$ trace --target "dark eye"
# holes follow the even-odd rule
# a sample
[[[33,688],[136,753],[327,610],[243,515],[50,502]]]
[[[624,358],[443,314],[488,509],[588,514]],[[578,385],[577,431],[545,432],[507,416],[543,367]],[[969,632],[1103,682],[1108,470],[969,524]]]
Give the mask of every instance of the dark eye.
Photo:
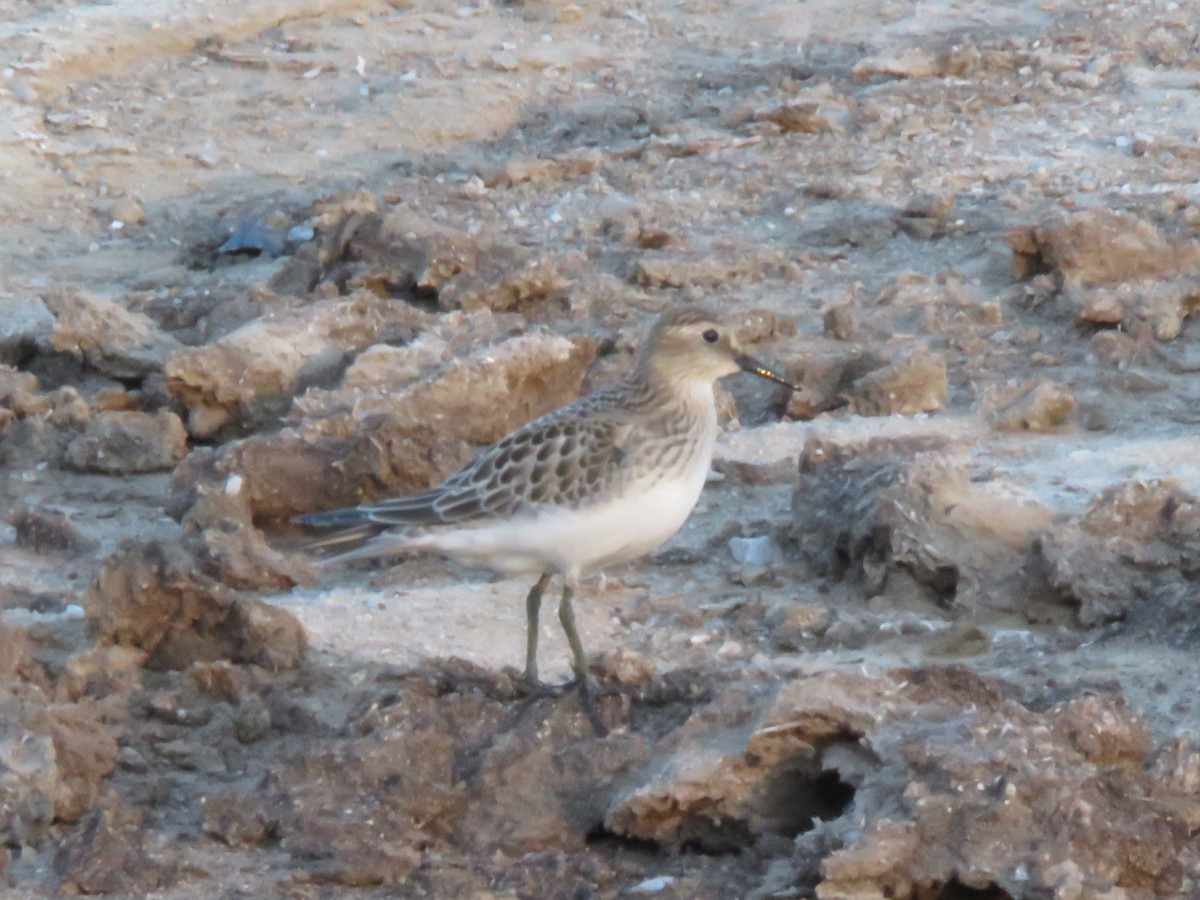
[[[708,329],[702,333],[702,338],[708,343],[716,343],[719,339],[719,334],[717,330],[713,329]]]

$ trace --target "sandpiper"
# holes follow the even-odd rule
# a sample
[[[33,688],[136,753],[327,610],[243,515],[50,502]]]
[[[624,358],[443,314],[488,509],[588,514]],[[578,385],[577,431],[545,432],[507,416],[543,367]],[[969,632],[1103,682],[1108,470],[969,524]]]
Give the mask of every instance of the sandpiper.
[[[300,516],[295,520],[308,525],[347,528],[312,544],[314,548],[356,545],[324,563],[417,551],[431,552],[506,574],[538,575],[526,598],[527,629],[524,680],[531,689],[539,688],[537,662],[539,612],[543,594],[555,573],[564,579],[558,615],[572,653],[575,678],[588,703],[588,660],[576,629],[572,599],[583,572],[641,556],[665,542],[681,527],[693,509],[708,475],[717,433],[714,381],[742,370],[793,387],[786,380],[739,350],[729,327],[707,309],[685,305],[666,312],[655,322],[642,346],[634,370],[622,380],[526,424],[487,449],[472,462],[429,491],[376,503]]]

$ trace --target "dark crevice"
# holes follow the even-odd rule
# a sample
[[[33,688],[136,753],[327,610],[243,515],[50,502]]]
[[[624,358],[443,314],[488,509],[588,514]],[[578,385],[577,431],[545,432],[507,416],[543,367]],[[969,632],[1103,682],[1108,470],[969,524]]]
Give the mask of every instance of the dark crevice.
[[[815,766],[808,758],[782,763],[762,782],[755,800],[755,832],[759,834],[772,834],[792,838],[812,829],[818,820],[829,821],[838,818],[848,809],[854,798],[855,788],[843,780],[835,769],[821,769],[814,771]]]
[[[990,884],[982,888],[974,888],[963,884],[957,879],[952,879],[947,882],[920,886],[916,887],[912,896],[912,900],[1016,900],[1013,896],[995,884]]]
[[[602,849],[606,848],[631,850],[654,855],[660,854],[661,849],[654,841],[619,836],[606,829],[602,824],[597,824],[586,836],[586,842],[589,846]]]

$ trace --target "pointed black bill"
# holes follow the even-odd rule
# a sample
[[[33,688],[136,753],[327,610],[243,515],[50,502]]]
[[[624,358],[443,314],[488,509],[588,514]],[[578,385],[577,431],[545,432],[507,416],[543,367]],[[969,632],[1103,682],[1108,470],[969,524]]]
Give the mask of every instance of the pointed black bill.
[[[794,385],[781,376],[765,366],[764,364],[745,354],[738,354],[734,359],[742,370],[783,385],[794,391],[799,391],[800,387]]]

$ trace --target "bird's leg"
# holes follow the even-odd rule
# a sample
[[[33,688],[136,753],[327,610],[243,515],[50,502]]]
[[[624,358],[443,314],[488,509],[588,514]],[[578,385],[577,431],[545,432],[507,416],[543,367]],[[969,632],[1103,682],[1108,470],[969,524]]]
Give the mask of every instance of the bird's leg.
[[[551,577],[551,573],[543,573],[531,588],[526,599],[527,627],[527,645],[525,670],[523,674],[523,679],[529,689],[534,690],[540,686],[537,669],[538,628],[540,608],[542,597]]]
[[[559,606],[559,618],[573,655],[573,664],[576,684],[579,690],[582,704],[596,733],[602,735],[607,733],[601,721],[595,706],[588,674],[587,658],[577,631],[572,603],[572,599],[576,580],[567,575],[564,579],[563,595]]]
[[[564,584],[562,597],[558,612],[560,621],[573,655],[573,665],[576,683],[586,691],[588,680],[586,655],[577,631],[572,602],[574,592],[571,580],[567,579]]]

